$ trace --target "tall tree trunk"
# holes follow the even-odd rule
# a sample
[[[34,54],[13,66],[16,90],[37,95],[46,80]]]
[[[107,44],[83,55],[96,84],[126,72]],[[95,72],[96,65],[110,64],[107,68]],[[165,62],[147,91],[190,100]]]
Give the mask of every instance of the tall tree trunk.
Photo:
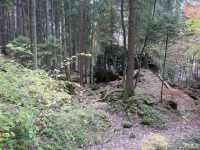
[[[154,18],[156,10],[156,8],[157,0],[154,0],[154,5],[153,9],[152,18]]]
[[[80,17],[81,15],[80,20],[80,53],[84,53],[84,47],[85,49],[84,42],[84,12],[85,14],[84,8],[85,10],[84,6],[85,8],[84,4],[85,6],[84,2],[85,4],[84,0],[81,0],[80,3]],[[80,58],[79,63],[80,79],[80,84],[83,85],[84,83],[84,59],[83,57],[85,56],[81,55],[78,57]]]
[[[127,48],[126,44],[127,40],[126,35],[126,29],[124,19],[124,0],[121,0],[121,22],[123,34],[123,43],[124,51],[126,51],[126,46]]]
[[[165,46],[165,51],[163,64],[162,71],[163,69],[162,74],[162,80],[161,91],[161,95],[160,100],[162,104],[163,102],[163,92],[164,88],[165,76],[166,65],[167,57],[168,46],[169,36],[169,30],[167,29],[166,37]]]
[[[5,38],[5,9],[3,5],[0,5],[0,48],[3,54],[6,54],[5,47],[6,47]]]
[[[126,33],[126,29],[124,19],[124,0],[121,0],[121,23],[123,35],[123,44],[125,56],[124,59],[124,64],[123,69],[124,67],[123,78],[123,82],[125,86],[126,77],[127,63],[127,45],[126,44],[127,40]]]
[[[134,95],[134,88],[135,90],[134,84],[133,77],[135,66],[135,43],[136,45],[135,36],[136,32],[135,28],[136,22],[135,24],[136,18],[136,13],[135,8],[136,10],[135,4],[136,6],[136,0],[129,0],[129,12],[128,33],[128,44],[127,61],[127,65],[126,80],[126,84],[125,89],[127,93],[128,96]]]
[[[34,65],[34,69],[38,69],[38,64],[37,49],[37,30],[36,23],[37,25],[36,20],[36,0],[32,0],[32,18],[31,16],[32,20],[32,47],[33,53]]]
[[[3,54],[6,54],[6,49],[5,51],[6,47],[6,27],[5,29],[6,23],[6,10],[4,6],[2,6],[4,5],[0,6],[0,48]]]
[[[50,14],[50,1],[48,0],[46,0],[46,39],[48,40],[51,35],[51,28],[50,23],[51,19]]]

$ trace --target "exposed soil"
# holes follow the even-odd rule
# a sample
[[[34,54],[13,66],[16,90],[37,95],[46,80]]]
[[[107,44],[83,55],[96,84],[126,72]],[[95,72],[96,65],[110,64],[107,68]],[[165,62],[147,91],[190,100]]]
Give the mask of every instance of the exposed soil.
[[[140,122],[140,118],[133,114],[132,118],[131,116],[132,127],[127,129],[123,128],[122,123],[126,116],[124,112],[112,112],[108,103],[98,101],[101,95],[100,92],[107,90],[111,90],[115,88],[120,87],[121,81],[116,81],[105,85],[103,84],[99,85],[98,91],[93,91],[89,88],[85,88],[79,87],[76,91],[78,96],[74,97],[81,103],[83,107],[91,107],[95,108],[99,112],[105,114],[107,118],[111,121],[112,125],[108,132],[109,133],[113,132],[111,137],[107,140],[101,142],[104,144],[95,145],[84,148],[87,150],[140,150],[142,145],[143,141],[153,134],[158,133],[164,136],[168,139],[170,143],[174,143],[177,139],[188,139],[200,135],[200,118],[197,113],[194,113],[196,107],[193,99],[182,91],[178,89],[178,95],[177,93],[170,95],[165,94],[165,99],[168,100],[175,101],[178,105],[181,111],[190,111],[189,115],[179,115],[172,111],[167,111],[168,120],[166,129],[159,129],[147,126],[141,125]],[[143,91],[145,95],[152,97],[155,103],[159,103],[160,94],[160,90],[161,82],[159,78],[151,72],[143,69],[142,74],[143,76],[139,84],[138,89]],[[164,109],[163,104],[158,106]],[[164,89],[167,90],[172,90],[173,93],[175,89]]]

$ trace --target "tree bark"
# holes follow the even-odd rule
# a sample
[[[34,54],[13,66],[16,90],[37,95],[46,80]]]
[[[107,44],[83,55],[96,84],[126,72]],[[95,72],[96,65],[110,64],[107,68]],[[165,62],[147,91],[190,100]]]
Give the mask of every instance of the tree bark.
[[[162,80],[161,91],[161,95],[160,100],[162,104],[163,102],[163,93],[165,81],[164,77],[165,79],[165,72],[166,64],[167,54],[168,48],[169,34],[169,30],[167,29],[166,39],[165,48],[165,52],[163,65],[162,69],[163,67],[162,76]]]
[[[85,9],[84,11],[85,7],[85,3],[84,0],[81,0],[80,3],[80,53],[84,53],[84,47],[85,49],[84,42],[84,17]],[[83,85],[84,85],[84,58],[83,58],[84,56],[80,54],[79,59],[79,63],[80,79],[80,84]]]
[[[51,28],[50,24],[51,20],[50,13],[50,4],[49,0],[46,0],[46,40],[48,40],[51,35]]]
[[[136,45],[135,37],[136,29],[135,31],[136,12],[135,10],[136,0],[129,0],[129,12],[128,33],[128,44],[127,61],[127,65],[126,80],[126,84],[125,89],[127,93],[127,96],[131,96],[134,95],[134,91],[135,87],[134,86],[134,82],[133,75],[135,67],[135,43]]]
[[[6,54],[6,27],[5,29],[6,23],[6,10],[4,6],[2,6],[4,5],[0,6],[0,48],[2,53],[5,54]]]
[[[33,53],[34,65],[34,69],[38,69],[38,64],[37,49],[37,30],[36,23],[37,25],[36,20],[36,0],[32,0],[32,47]]]
[[[127,63],[127,48],[126,41],[127,43],[126,33],[126,29],[124,19],[124,0],[121,0],[121,23],[123,35],[123,44],[125,56],[124,59],[124,64],[123,69],[124,67],[123,78],[123,82],[125,86],[126,77]]]

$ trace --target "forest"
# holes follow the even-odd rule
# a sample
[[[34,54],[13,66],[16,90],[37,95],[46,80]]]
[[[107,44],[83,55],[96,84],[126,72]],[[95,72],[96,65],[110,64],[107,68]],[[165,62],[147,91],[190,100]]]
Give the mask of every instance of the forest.
[[[200,24],[200,0],[0,0],[0,150],[200,150]]]

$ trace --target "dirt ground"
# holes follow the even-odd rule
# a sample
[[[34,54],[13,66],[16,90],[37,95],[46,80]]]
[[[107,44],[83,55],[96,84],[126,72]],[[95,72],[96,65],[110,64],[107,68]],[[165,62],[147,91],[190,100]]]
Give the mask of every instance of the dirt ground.
[[[103,113],[110,121],[112,125],[108,132],[112,131],[112,135],[109,140],[106,141],[102,144],[90,146],[84,149],[89,150],[140,150],[143,142],[145,140],[153,134],[157,133],[167,138],[170,144],[173,144],[176,140],[183,139],[189,139],[196,136],[200,136],[200,119],[199,115],[195,111],[197,106],[195,105],[194,100],[182,91],[177,89],[169,89],[165,88],[166,93],[164,97],[166,101],[172,101],[176,102],[179,110],[185,112],[190,111],[189,115],[186,113],[181,116],[169,111],[167,115],[169,119],[167,123],[167,127],[164,129],[159,129],[147,126],[142,125],[140,122],[140,118],[133,114],[132,119],[131,117],[132,127],[127,129],[123,128],[122,124],[124,119],[126,116],[124,112],[115,112],[111,111],[109,104],[99,101],[102,91],[108,91],[120,87],[122,81],[115,81],[108,84],[104,84],[98,85],[99,87],[97,91],[93,91],[89,88],[78,88],[76,97],[83,106],[84,107],[91,107],[96,109],[99,113]],[[160,98],[160,92],[161,82],[159,78],[150,71],[144,69],[141,74],[142,74],[137,90],[139,91],[143,91],[145,95],[152,97],[153,102],[158,103]],[[159,107],[163,107],[162,105]]]

